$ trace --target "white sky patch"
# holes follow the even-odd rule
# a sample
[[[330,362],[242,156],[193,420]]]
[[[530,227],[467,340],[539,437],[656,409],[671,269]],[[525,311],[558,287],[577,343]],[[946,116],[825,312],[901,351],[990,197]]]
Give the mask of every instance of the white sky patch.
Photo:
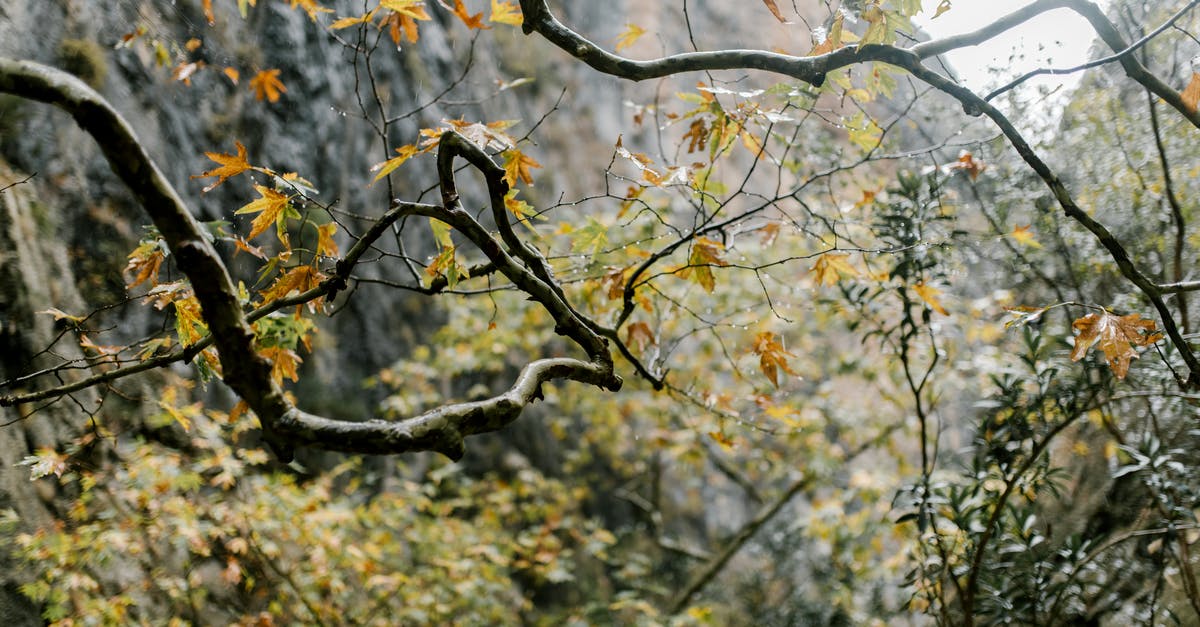
[[[955,50],[945,55],[966,87],[982,94],[1039,67],[1067,68],[1088,61],[1088,50],[1095,37],[1094,31],[1084,18],[1067,9],[1058,9],[1040,15],[980,45]],[[952,8],[936,19],[930,19],[931,9],[916,17],[916,22],[935,39],[976,30],[1015,10],[1032,3],[1032,0],[954,0]],[[1062,76],[1041,76],[1026,82],[1030,86],[1066,91],[1077,84],[1083,72]]]

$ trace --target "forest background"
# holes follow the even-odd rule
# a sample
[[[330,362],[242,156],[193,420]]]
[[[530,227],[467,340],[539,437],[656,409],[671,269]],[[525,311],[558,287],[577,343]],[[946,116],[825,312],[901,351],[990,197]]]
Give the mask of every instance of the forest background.
[[[1200,590],[1195,582],[1197,365],[1193,311],[1199,79],[1196,3],[1037,1],[975,32],[930,41],[911,23],[970,9],[971,2],[654,3],[203,0],[171,2],[61,0],[0,6],[0,501],[0,613],[13,623],[370,624],[479,623],[806,624],[1185,623],[1200,619]],[[1074,12],[1099,35],[1088,67],[1064,68],[1034,49],[1014,52],[1070,78],[1070,90],[1000,69],[990,93],[963,88],[939,54],[979,43],[1023,21],[1050,23]]]

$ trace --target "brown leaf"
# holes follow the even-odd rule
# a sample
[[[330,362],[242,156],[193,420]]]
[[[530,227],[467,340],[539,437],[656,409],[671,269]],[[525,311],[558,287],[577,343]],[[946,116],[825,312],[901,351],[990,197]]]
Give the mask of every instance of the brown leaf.
[[[762,0],[766,6],[776,18],[780,22],[786,24],[790,24],[791,22],[785,19],[774,0]]]
[[[753,352],[760,356],[760,368],[765,376],[771,381],[774,386],[778,387],[778,371],[782,371],[794,376],[798,374],[789,367],[787,357],[794,356],[784,348],[774,333],[768,331],[756,334]]]
[[[1073,361],[1080,361],[1093,345],[1098,345],[1103,352],[1110,368],[1119,380],[1124,379],[1127,374],[1130,360],[1139,357],[1134,346],[1149,346],[1162,338],[1162,334],[1154,332],[1156,323],[1152,320],[1143,319],[1136,313],[1118,317],[1106,311],[1090,314],[1074,320],[1072,327],[1080,332],[1075,338],[1075,345],[1070,356]]]

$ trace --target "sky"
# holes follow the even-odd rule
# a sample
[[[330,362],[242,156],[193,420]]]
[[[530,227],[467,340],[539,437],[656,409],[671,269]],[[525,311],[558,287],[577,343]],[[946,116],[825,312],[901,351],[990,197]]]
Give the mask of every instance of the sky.
[[[1095,33],[1083,18],[1068,9],[1058,9],[1038,16],[988,42],[984,45],[959,49],[947,55],[965,84],[976,91],[1006,83],[1027,71],[1040,67],[1070,67],[1086,61],[1088,49]],[[936,38],[975,30],[1023,6],[1031,4],[1033,0],[954,0],[951,9],[935,19],[929,19],[925,13],[917,21],[919,25]],[[1040,77],[1030,82],[1034,85],[1073,87],[1082,76],[1082,72],[1060,77]],[[989,71],[989,67],[1003,67],[999,76]],[[927,8],[935,3],[926,1]],[[1099,2],[1104,7],[1108,2]]]

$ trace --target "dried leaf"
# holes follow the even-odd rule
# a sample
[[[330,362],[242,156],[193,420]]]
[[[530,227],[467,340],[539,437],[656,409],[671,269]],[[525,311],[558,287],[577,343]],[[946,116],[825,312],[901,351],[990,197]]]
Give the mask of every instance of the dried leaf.
[[[797,373],[790,368],[787,358],[794,355],[787,351],[774,333],[768,331],[759,333],[755,337],[753,352],[760,357],[760,368],[764,375],[771,381],[774,386],[778,388],[778,374],[780,370],[795,377]]]
[[[777,5],[775,0],[762,0],[766,6],[779,22],[786,24],[790,24],[791,22],[785,19]]]
[[[1143,319],[1136,313],[1118,317],[1104,310],[1101,314],[1092,313],[1075,320],[1072,325],[1079,333],[1075,338],[1075,345],[1070,356],[1073,361],[1079,361],[1085,356],[1092,346],[1098,345],[1103,352],[1110,369],[1119,380],[1124,379],[1128,371],[1130,360],[1138,357],[1135,346],[1149,346],[1162,338],[1162,334],[1154,332],[1156,323],[1152,320]]]

